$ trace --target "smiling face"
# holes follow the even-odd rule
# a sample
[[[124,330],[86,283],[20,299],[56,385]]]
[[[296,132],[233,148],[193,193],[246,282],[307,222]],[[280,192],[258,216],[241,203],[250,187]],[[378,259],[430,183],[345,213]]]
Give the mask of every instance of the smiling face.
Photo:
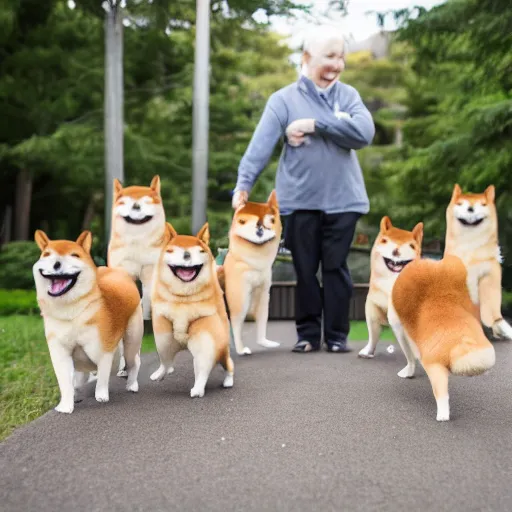
[[[393,226],[389,217],[385,216],[381,221],[380,232],[374,244],[372,260],[372,265],[382,273],[386,273],[399,274],[408,263],[421,256],[421,247],[423,236],[423,223],[418,223],[412,231],[408,231],[397,228]]]
[[[463,194],[459,186],[456,183],[452,196],[448,211],[448,216],[452,218],[461,227],[472,231],[477,228],[486,229],[488,224],[492,224],[496,216],[494,200],[495,191],[493,186],[489,186],[484,193],[479,194],[471,193]]]
[[[35,236],[35,240],[42,252],[40,257],[33,267],[33,273],[38,297],[58,300],[62,302],[71,302],[89,292],[92,288],[96,272],[96,267],[90,255],[90,250],[92,242],[92,237],[89,231],[83,232],[76,242],[64,240],[51,241],[43,231],[37,230]]]
[[[324,29],[316,29],[305,44],[303,56],[303,62],[306,74],[318,87],[325,89],[338,80],[340,73],[345,69],[344,40],[342,34],[329,27]]]
[[[197,292],[211,281],[213,257],[208,245],[209,241],[209,235],[208,224],[205,224],[196,236],[178,235],[171,225],[167,224],[166,232],[167,242],[164,249],[163,260],[162,278],[170,287],[173,293],[180,295],[191,295]]]
[[[114,180],[114,217],[117,222],[117,228],[131,233],[138,232],[145,232],[154,225],[159,225],[166,221],[160,193],[160,180],[158,176],[155,176],[152,181],[150,187],[132,186],[124,189],[118,180]]]

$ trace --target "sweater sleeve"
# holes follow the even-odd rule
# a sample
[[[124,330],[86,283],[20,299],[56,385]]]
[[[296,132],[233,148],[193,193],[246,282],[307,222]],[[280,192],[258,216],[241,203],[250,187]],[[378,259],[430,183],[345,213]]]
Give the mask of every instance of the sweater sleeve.
[[[249,192],[252,188],[257,179],[268,163],[271,157],[277,143],[284,133],[286,126],[286,108],[282,100],[274,94],[269,99],[245,153],[239,165],[237,181],[235,191],[242,190]]]
[[[331,139],[334,143],[343,148],[349,150],[353,149],[355,150],[363,148],[371,143],[375,134],[375,126],[371,114],[364,104],[358,92],[352,88],[353,97],[346,111],[352,117],[338,119],[334,114],[322,116],[320,119],[315,119],[315,131],[319,134]]]

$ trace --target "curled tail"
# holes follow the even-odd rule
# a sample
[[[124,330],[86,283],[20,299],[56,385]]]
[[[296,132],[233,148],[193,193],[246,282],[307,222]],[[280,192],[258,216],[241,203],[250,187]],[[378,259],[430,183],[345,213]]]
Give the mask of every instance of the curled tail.
[[[484,343],[478,342],[471,338],[464,336],[459,344],[453,348],[450,354],[450,369],[453,374],[464,376],[473,376],[480,375],[494,366],[495,362],[495,350],[493,346],[490,342]]]

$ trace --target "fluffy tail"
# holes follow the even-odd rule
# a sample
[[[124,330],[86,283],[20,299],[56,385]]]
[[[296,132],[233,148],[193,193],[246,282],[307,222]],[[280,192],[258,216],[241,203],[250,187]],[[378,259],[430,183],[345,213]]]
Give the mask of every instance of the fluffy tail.
[[[492,344],[488,342],[484,344],[478,343],[474,340],[465,336],[462,340],[460,344],[453,348],[450,355],[450,369],[453,374],[464,376],[473,376],[480,375],[494,366],[495,362],[495,350]]]

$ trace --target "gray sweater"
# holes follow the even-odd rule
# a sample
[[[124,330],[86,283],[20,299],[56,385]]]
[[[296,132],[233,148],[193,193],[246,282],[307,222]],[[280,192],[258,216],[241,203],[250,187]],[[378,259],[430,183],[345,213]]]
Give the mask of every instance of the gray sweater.
[[[280,158],[276,178],[276,191],[282,215],[287,215],[298,209],[319,210],[329,213],[351,212],[368,213],[369,202],[361,169],[355,151],[371,143],[375,133],[375,127],[370,113],[364,105],[358,92],[353,87],[338,81],[323,93],[326,97],[322,98],[314,83],[302,74],[298,81],[279,90],[271,95],[247,149],[240,163],[235,190],[251,190],[256,180],[267,164],[279,139],[284,136],[284,145]],[[286,140],[285,130],[291,122],[304,118],[315,118],[315,133],[308,135],[305,143],[297,147],[290,146]],[[336,111],[350,114],[350,118],[336,117]]]

